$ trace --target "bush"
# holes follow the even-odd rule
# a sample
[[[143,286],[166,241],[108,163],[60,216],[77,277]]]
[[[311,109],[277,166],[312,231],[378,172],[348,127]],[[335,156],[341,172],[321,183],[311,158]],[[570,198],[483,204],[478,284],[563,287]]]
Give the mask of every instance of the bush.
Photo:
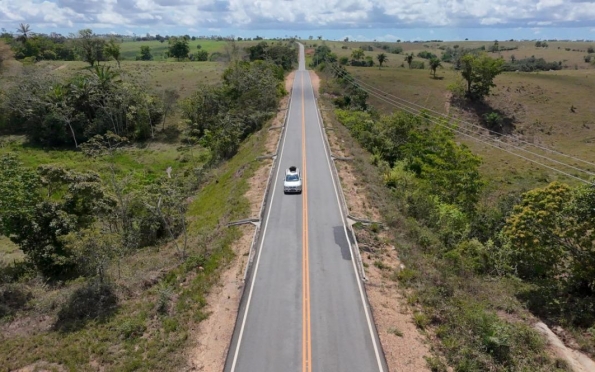
[[[109,283],[102,283],[93,281],[74,291],[67,302],[62,307],[58,313],[58,317],[55,326],[57,330],[68,332],[82,328],[87,322],[93,320],[102,322],[107,320],[116,311],[118,300],[113,286]]]
[[[425,63],[421,61],[412,60],[410,67],[412,69],[425,69]]]
[[[395,47],[394,47],[389,50],[390,53],[395,54],[401,54],[403,52],[403,48],[399,46]]]
[[[0,288],[0,319],[7,316],[13,315],[16,311],[20,310],[25,307],[25,306],[32,297],[31,291],[30,293],[24,286],[14,284],[5,285]]]
[[[436,58],[438,57],[434,54],[428,51],[422,51],[417,54],[417,56],[424,59],[429,59]]]

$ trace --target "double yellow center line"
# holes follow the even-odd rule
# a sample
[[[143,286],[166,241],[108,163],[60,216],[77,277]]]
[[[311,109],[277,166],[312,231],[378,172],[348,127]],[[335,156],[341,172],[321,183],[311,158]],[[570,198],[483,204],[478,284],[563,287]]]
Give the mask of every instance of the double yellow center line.
[[[303,332],[302,339],[302,372],[312,372],[311,343],[310,292],[309,269],[308,227],[308,211],[306,153],[306,133],[305,112],[304,89],[304,74],[307,72],[302,72],[301,78],[302,94],[302,183],[303,223],[303,232],[302,236],[303,248],[302,266],[303,280],[302,286],[303,290],[302,307],[303,321],[302,328]]]

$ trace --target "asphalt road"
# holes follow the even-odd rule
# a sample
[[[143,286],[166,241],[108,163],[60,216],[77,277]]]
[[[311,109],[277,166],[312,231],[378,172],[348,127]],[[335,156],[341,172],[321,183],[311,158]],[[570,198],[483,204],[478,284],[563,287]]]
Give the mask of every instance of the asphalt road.
[[[278,167],[275,173],[254,263],[247,283],[224,371],[236,372],[335,371],[387,371],[360,279],[357,274],[338,199],[325,146],[309,74],[304,67],[303,47],[300,45],[300,64],[295,76],[286,130],[279,150]],[[283,173],[291,164],[301,168],[304,183],[302,195],[283,195]]]

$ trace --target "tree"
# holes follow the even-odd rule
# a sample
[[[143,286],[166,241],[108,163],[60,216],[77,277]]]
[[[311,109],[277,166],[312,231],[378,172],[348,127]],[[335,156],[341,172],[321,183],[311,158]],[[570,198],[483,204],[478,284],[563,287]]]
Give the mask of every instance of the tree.
[[[385,53],[381,53],[377,55],[377,59],[379,63],[379,68],[381,68],[384,63],[388,61],[388,59]]]
[[[95,221],[101,210],[109,214],[108,210],[111,203],[104,193],[98,175],[94,173],[78,173],[50,165],[41,166],[36,172],[22,165],[14,156],[6,155],[0,158],[0,231],[20,247],[32,264],[47,278],[57,278],[70,277],[75,274],[76,266],[73,252],[69,250],[66,243],[62,238],[72,232],[91,226]]]
[[[97,62],[103,60],[103,54],[105,43],[105,41],[96,37],[91,29],[84,29],[78,31],[78,37],[76,40],[76,45],[78,53],[82,60],[89,63],[92,67]]]
[[[412,51],[412,53],[408,55],[406,55],[405,60],[408,64],[408,67],[411,68],[411,64],[413,60],[414,56]]]
[[[21,42],[24,44],[26,43],[28,39],[31,32],[30,25],[21,23],[17,29],[17,33],[21,34],[16,38],[16,40]]]
[[[121,53],[120,48],[120,44],[116,43],[115,39],[111,38],[109,42],[105,45],[104,50],[105,56],[113,58],[117,63],[119,69],[120,67],[120,59]]]
[[[430,69],[432,70],[434,77],[435,79],[436,77],[436,70],[437,68],[442,66],[441,63],[441,61],[437,58],[433,58],[429,60]]]
[[[492,59],[484,53],[479,55],[469,54],[464,55],[461,59],[461,74],[467,83],[466,96],[471,100],[480,100],[489,94],[491,88],[496,86],[493,81],[496,76],[502,72],[502,67],[504,63],[504,59]]]
[[[361,60],[365,55],[365,53],[363,49],[359,48],[353,50],[351,55],[352,59],[353,59],[357,61]]]
[[[179,61],[183,58],[187,58],[188,54],[190,50],[187,38],[170,38],[169,55],[175,58]]]
[[[152,54],[151,53],[150,46],[144,45],[140,47],[140,55],[138,58],[139,60],[148,61],[152,60],[153,58]]]

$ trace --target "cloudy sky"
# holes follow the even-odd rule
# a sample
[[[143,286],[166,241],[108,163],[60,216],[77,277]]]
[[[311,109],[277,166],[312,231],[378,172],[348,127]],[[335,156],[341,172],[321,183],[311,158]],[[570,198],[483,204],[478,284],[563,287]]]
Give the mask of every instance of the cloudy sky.
[[[595,39],[595,0],[354,0],[56,0],[0,0],[0,27],[13,33],[20,23],[29,23],[33,32],[58,32],[66,35],[84,28],[91,28],[95,33],[146,34],[175,35],[179,34],[202,35],[283,37],[296,35],[301,38],[322,36],[327,39],[377,40],[381,41],[433,39],[449,40],[542,39]]]

